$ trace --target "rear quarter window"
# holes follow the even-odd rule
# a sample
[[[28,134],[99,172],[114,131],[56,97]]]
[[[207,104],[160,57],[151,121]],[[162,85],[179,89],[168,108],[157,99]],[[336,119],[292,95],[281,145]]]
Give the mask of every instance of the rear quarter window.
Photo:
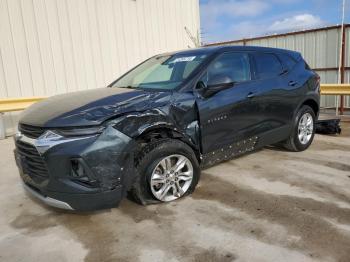
[[[277,56],[275,54],[269,53],[255,53],[254,56],[256,70],[257,78],[262,79],[270,78],[275,77],[279,75],[283,72],[283,68],[281,63]]]
[[[293,68],[296,64],[297,63],[295,59],[294,59],[290,56],[286,54],[280,54],[278,55],[282,62],[286,68],[288,70],[294,69]]]
[[[305,60],[304,61],[305,65],[305,69],[312,71],[310,70],[312,70]]]

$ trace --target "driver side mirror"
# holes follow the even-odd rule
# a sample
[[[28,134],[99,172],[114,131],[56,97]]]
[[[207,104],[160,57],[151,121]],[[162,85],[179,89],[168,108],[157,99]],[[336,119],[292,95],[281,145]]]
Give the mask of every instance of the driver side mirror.
[[[210,78],[206,86],[205,85],[202,81],[198,83],[199,88],[200,86],[201,95],[206,98],[211,96],[220,91],[231,87],[235,84],[234,83],[233,79],[229,76],[224,74],[218,74],[211,77]]]

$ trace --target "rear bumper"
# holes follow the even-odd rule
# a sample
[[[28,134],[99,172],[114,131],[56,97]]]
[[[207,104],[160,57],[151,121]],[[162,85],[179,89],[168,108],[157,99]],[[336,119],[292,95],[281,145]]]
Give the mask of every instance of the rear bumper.
[[[135,176],[133,157],[136,143],[129,137],[121,133],[112,127],[108,127],[102,134],[75,140],[70,139],[66,142],[56,144],[43,152],[38,149],[38,139],[31,144],[31,142],[17,137],[16,142],[15,158],[25,188],[28,193],[46,204],[58,208],[72,210],[87,211],[113,207],[117,206],[128,190]],[[74,172],[76,164],[83,170],[83,173],[77,176],[77,172]]]

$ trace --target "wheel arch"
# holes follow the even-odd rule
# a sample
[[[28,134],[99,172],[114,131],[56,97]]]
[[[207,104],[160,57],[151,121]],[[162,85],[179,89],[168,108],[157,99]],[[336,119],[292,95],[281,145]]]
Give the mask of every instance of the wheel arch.
[[[198,145],[197,146],[193,140],[192,142],[191,136],[187,134],[172,126],[167,125],[163,124],[161,124],[157,125],[151,126],[144,130],[135,137],[136,141],[141,144],[144,143],[148,143],[152,141],[164,139],[174,139],[179,140],[186,144],[192,149],[196,156],[198,161],[200,161],[200,151]]]
[[[301,108],[301,107],[305,105],[309,106],[314,112],[317,120],[319,113],[319,102],[315,99],[312,97],[308,97],[301,102],[297,108],[297,109],[294,114],[294,115],[293,119]]]
[[[316,117],[318,116],[319,112],[319,105],[314,99],[308,98],[310,99],[305,100],[301,105],[299,108],[302,106],[306,105],[311,107],[312,108],[314,112]]]

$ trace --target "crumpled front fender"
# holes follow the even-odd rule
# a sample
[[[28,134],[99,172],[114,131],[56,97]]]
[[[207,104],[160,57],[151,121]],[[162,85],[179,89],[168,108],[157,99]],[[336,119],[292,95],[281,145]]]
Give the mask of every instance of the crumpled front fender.
[[[153,109],[142,112],[137,112],[129,113],[116,119],[112,121],[112,125],[123,133],[128,135],[129,137],[136,138],[143,134],[144,134],[153,130],[161,130],[159,129],[169,130],[173,131],[177,136],[185,140],[185,142],[198,149],[199,147],[199,124],[197,119],[191,115],[191,117],[187,117],[184,114],[182,121],[172,119],[172,114],[165,113],[165,112],[159,109]]]
[[[138,144],[131,138],[111,126],[109,126],[98,138],[94,143],[84,150],[84,151],[81,155],[84,160],[88,164],[95,175],[99,180],[102,190],[105,190],[109,189],[115,185],[123,185],[124,188],[129,188],[135,176],[136,171],[134,169],[134,153]]]

